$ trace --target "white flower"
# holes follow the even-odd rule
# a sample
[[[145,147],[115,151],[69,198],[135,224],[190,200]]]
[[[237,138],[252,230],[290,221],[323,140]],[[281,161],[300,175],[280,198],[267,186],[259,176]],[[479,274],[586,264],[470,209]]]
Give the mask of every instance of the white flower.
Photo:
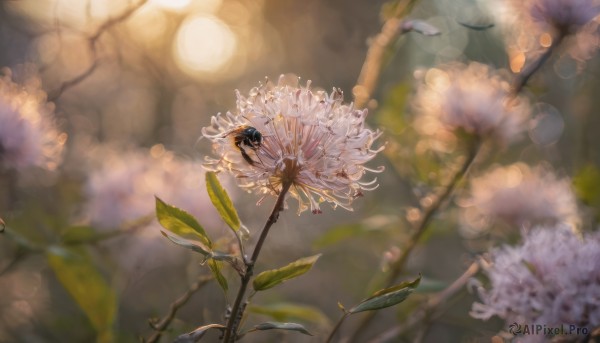
[[[480,177],[473,178],[470,183],[470,195],[462,204],[467,205],[462,214],[462,220],[467,226],[464,230],[479,232],[486,229],[489,223],[499,218],[511,227],[529,227],[536,224],[551,224],[562,223],[575,226],[579,220],[576,198],[571,188],[570,178],[559,178],[547,167],[543,165],[531,168],[521,162],[505,167],[497,167]]]
[[[212,125],[203,129],[203,135],[213,142],[213,149],[218,158],[207,157],[207,168],[214,170],[232,172],[241,187],[263,194],[278,194],[283,183],[291,183],[290,194],[299,201],[299,213],[307,209],[308,202],[313,213],[321,213],[319,203],[326,201],[349,210],[354,199],[362,194],[362,190],[371,190],[377,187],[376,179],[366,182],[360,181],[367,171],[375,172],[382,171],[366,168],[364,164],[374,158],[381,149],[371,149],[372,145],[381,133],[365,128],[366,110],[358,110],[349,105],[342,104],[343,95],[339,89],[334,89],[330,95],[322,91],[311,91],[309,81],[306,87],[299,87],[297,78],[287,86],[282,75],[277,85],[267,83],[251,90],[249,97],[244,97],[237,91],[237,113],[220,114],[212,118]],[[239,148],[235,145],[236,130],[245,127],[255,128],[263,136],[259,144],[246,144],[242,142]],[[247,159],[243,157],[241,148],[247,155]]]
[[[468,65],[456,63],[430,69],[426,71],[414,99],[414,106],[418,115],[415,121],[416,128],[420,133],[438,140],[444,140],[451,133],[455,134],[462,131],[475,135],[482,139],[490,139],[502,145],[509,143],[518,138],[524,129],[524,122],[528,115],[529,106],[523,98],[513,96],[510,91],[510,85],[500,73],[485,65],[473,62]]]
[[[36,78],[29,79],[23,86],[12,81],[12,75],[9,69],[4,69],[4,76],[0,76],[0,167],[19,169],[19,170],[35,166],[50,170],[54,169],[61,163],[63,147],[68,136],[64,133],[60,133],[57,129],[53,117],[53,105],[46,102],[46,95],[40,87],[40,81]]]
[[[591,328],[600,325],[600,234],[594,233],[579,237],[568,226],[559,226],[554,228],[538,227],[525,236],[522,245],[514,247],[506,246],[491,252],[491,264],[484,269],[491,283],[488,289],[479,288],[482,303],[473,303],[471,316],[486,320],[495,315],[505,319],[507,323],[543,324],[549,327],[563,324]]]

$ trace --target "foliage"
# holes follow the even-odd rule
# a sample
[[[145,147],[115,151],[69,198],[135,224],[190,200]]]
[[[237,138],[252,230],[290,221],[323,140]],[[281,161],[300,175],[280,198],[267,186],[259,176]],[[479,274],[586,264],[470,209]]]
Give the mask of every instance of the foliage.
[[[293,0],[252,2],[234,0],[208,6],[192,1],[107,1],[102,6],[88,0],[74,4],[32,6],[28,2],[0,1],[0,285],[4,293],[0,305],[0,341],[194,342],[279,341],[445,341],[503,338],[515,318],[528,318],[522,308],[560,315],[563,310],[598,327],[593,295],[583,293],[548,310],[536,296],[556,285],[540,283],[528,298],[501,284],[536,277],[554,257],[575,262],[574,252],[559,245],[542,261],[516,259],[511,273],[503,273],[501,251],[534,255],[545,250],[560,227],[575,247],[597,239],[600,199],[597,80],[592,77],[598,67],[596,1],[509,1],[502,11],[483,2],[458,5],[447,1],[390,0],[377,7],[369,1],[317,2],[307,7]],[[564,267],[575,280],[597,274],[593,263]],[[528,232],[543,231],[535,252],[523,247]],[[546,340],[597,340],[593,332],[587,336],[554,335]],[[292,215],[295,199],[300,213],[310,208],[314,214]],[[263,74],[273,77],[250,89]],[[506,297],[517,299],[505,312]],[[336,211],[320,208],[327,201]],[[527,170],[543,170],[545,178]],[[293,69],[297,74],[275,75]]]

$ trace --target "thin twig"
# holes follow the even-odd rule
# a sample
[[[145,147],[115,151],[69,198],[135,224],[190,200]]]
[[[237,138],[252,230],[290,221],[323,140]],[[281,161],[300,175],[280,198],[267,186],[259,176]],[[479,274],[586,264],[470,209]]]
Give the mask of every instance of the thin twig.
[[[556,38],[548,48],[535,60],[531,63],[524,67],[522,71],[518,74],[513,83],[512,89],[514,94],[520,93],[529,80],[542,66],[550,57],[553,53],[555,49],[559,46],[563,39],[562,34]]]
[[[206,275],[198,278],[198,280],[193,284],[190,287],[185,293],[172,303],[170,305],[168,313],[161,320],[149,320],[149,325],[156,331],[146,340],[142,341],[146,343],[153,343],[157,342],[173,320],[178,310],[185,305],[195,292],[196,292],[214,278],[212,275]]]
[[[108,231],[100,232],[88,237],[75,237],[77,238],[62,237],[61,243],[67,246],[73,246],[90,244],[90,245],[102,242],[125,235],[132,235],[136,233],[140,230],[146,228],[154,219],[154,215],[147,215],[136,220],[126,223],[120,228],[113,229]]]
[[[335,336],[335,335],[345,320],[350,314],[348,313],[344,313],[343,315],[336,324],[335,326],[328,337],[326,341],[326,343],[330,343]]]
[[[134,14],[138,10],[150,0],[141,0],[137,4],[127,9],[117,16],[109,19],[99,26],[97,30],[93,34],[88,37],[88,41],[89,49],[93,57],[93,63],[85,70],[78,75],[61,83],[59,87],[48,96],[48,101],[55,101],[67,90],[77,85],[89,77],[97,69],[99,62],[96,45],[100,37],[108,30],[115,25],[120,23],[126,20]]]
[[[404,247],[403,252],[399,259],[391,266],[391,273],[389,273],[385,287],[391,287],[402,271],[412,251],[417,245],[420,239],[425,232],[431,220],[440,207],[450,198],[459,182],[464,178],[474,161],[479,151],[481,146],[479,142],[475,142],[469,151],[461,167],[454,175],[450,182],[441,193],[435,197],[436,200],[427,208],[420,221],[416,225],[415,229],[409,241],[408,245]]]
[[[84,71],[78,75],[66,81],[62,82],[60,86],[48,96],[48,101],[53,102],[57,100],[65,91],[77,85],[83,81],[91,75],[95,71],[99,64],[95,50],[91,50],[93,51],[93,56],[94,62]]]
[[[382,71],[387,49],[393,44],[402,33],[406,32],[402,26],[402,17],[406,15],[411,8],[416,4],[418,0],[406,0],[398,4],[395,15],[385,21],[380,32],[373,38],[368,50],[356,84],[353,90],[353,94],[355,98],[355,107],[364,109],[369,101],[378,83],[381,72]]]
[[[471,148],[462,166],[454,175],[451,181],[437,197],[436,195],[436,200],[429,206],[416,224],[412,234],[399,259],[392,264],[390,271],[383,286],[384,288],[391,287],[401,273],[412,252],[419,242],[428,227],[431,220],[447,199],[449,199],[458,184],[464,177],[473,163],[480,149],[480,142],[475,142]],[[350,342],[356,342],[361,332],[369,326],[377,312],[371,311],[366,314],[353,333],[350,337]]]
[[[452,284],[442,291],[431,297],[427,302],[424,308],[419,312],[413,315],[404,323],[396,326],[382,333],[368,342],[370,343],[384,343],[397,337],[416,325],[422,322],[432,315],[440,305],[444,303],[457,293],[464,288],[465,284],[479,271],[480,267],[479,262],[473,262],[461,276],[455,280]]]
[[[285,182],[283,185],[273,209],[263,229],[255,247],[251,258],[249,261],[245,261],[246,269],[245,273],[241,277],[241,283],[232,310],[228,319],[224,336],[223,342],[228,343],[233,342],[237,339],[236,335],[238,320],[243,314],[245,306],[240,306],[244,297],[250,280],[253,274],[253,269],[271,227],[278,219],[279,213],[283,210],[283,206],[286,194],[291,186],[291,182]]]
[[[22,261],[28,254],[27,250],[20,246],[18,246],[16,252],[11,260],[0,272],[0,276],[6,274],[18,265],[18,263]]]
[[[101,35],[113,26],[122,22],[128,19],[132,15],[140,8],[150,0],[141,0],[137,4],[124,11],[119,15],[115,17],[111,18],[106,21],[101,25],[99,27],[94,34],[90,36],[89,40],[93,44],[98,40]]]

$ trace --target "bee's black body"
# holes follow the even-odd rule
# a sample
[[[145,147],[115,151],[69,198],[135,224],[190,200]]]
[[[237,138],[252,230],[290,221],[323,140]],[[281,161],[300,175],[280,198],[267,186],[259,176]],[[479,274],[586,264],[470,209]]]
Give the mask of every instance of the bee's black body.
[[[262,141],[262,135],[256,128],[249,126],[242,126],[229,133],[234,135],[234,143],[236,147],[240,150],[242,156],[250,165],[254,165],[255,161],[248,155],[243,146],[245,146],[253,150],[260,148]]]

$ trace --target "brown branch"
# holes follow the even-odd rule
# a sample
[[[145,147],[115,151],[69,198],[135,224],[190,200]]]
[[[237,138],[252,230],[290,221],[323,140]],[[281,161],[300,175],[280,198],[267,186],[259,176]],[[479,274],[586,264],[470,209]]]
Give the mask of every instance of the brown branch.
[[[337,332],[341,327],[346,318],[350,315],[350,313],[344,312],[344,313],[340,319],[338,321],[332,330],[326,341],[326,343],[330,343],[333,339],[335,336]]]
[[[555,50],[561,43],[564,37],[563,35],[560,35],[555,38],[550,46],[535,60],[522,69],[515,79],[512,86],[512,90],[514,94],[520,93],[525,86],[529,80],[542,66],[552,55]]]
[[[223,341],[224,343],[235,342],[237,338],[237,325],[239,324],[239,320],[242,316],[246,306],[240,306],[245,295],[247,287],[253,274],[253,270],[267,236],[271,227],[279,219],[279,213],[283,210],[285,197],[288,191],[291,186],[291,182],[284,182],[273,209],[263,229],[252,254],[250,261],[244,261],[246,266],[246,271],[241,277],[241,283],[231,312],[225,330]]]
[[[95,51],[94,54],[94,62],[84,71],[80,74],[64,82],[48,97],[48,101],[53,102],[57,100],[65,91],[77,85],[83,81],[88,77],[95,71],[98,66],[99,59],[98,61]]]
[[[451,181],[440,194],[436,196],[436,200],[427,208],[420,221],[417,222],[410,237],[407,245],[403,250],[402,254],[396,262],[391,266],[390,271],[385,281],[384,288],[391,287],[402,271],[412,252],[419,242],[421,238],[426,231],[435,214],[451,196],[456,187],[466,174],[473,163],[480,149],[480,142],[476,141],[470,149],[469,153],[460,169],[455,173]],[[366,314],[363,319],[350,337],[350,342],[356,342],[361,332],[368,327],[377,313],[376,311],[371,311]]]
[[[353,90],[353,94],[355,99],[355,106],[358,108],[364,108],[368,103],[373,93],[377,86],[383,66],[387,49],[394,43],[401,34],[406,32],[402,25],[402,19],[408,12],[419,0],[405,0],[400,2],[397,6],[395,15],[385,21],[380,32],[372,40],[356,84]]]
[[[130,17],[138,10],[150,0],[141,0],[135,5],[127,9],[117,16],[109,19],[99,26],[97,30],[93,34],[88,37],[88,41],[89,49],[93,57],[93,63],[85,70],[78,75],[66,81],[62,82],[58,88],[49,95],[48,100],[53,101],[57,100],[65,91],[77,85],[89,77],[97,69],[99,62],[96,45],[100,37],[108,30],[115,25],[127,20]]]
[[[187,291],[172,303],[170,305],[168,313],[161,320],[153,319],[149,320],[149,324],[155,331],[148,339],[144,339],[143,342],[148,343],[153,343],[158,342],[164,331],[166,330],[173,320],[178,310],[185,305],[195,292],[196,292],[214,278],[212,275],[206,275],[198,278],[198,280],[193,284],[190,287]]]
[[[479,262],[473,262],[461,276],[455,280],[452,284],[442,291],[431,297],[420,312],[410,316],[409,320],[402,324],[396,326],[382,333],[368,342],[371,343],[383,343],[392,340],[418,324],[423,322],[434,316],[442,314],[441,312],[435,313],[441,305],[448,301],[454,295],[464,288],[465,284],[479,271],[480,267]]]
[[[119,15],[115,17],[109,19],[102,24],[93,35],[91,35],[89,39],[92,44],[96,44],[95,43],[103,33],[109,29],[113,26],[122,22],[126,20],[136,12],[140,8],[150,0],[142,0],[135,5],[124,11]]]

